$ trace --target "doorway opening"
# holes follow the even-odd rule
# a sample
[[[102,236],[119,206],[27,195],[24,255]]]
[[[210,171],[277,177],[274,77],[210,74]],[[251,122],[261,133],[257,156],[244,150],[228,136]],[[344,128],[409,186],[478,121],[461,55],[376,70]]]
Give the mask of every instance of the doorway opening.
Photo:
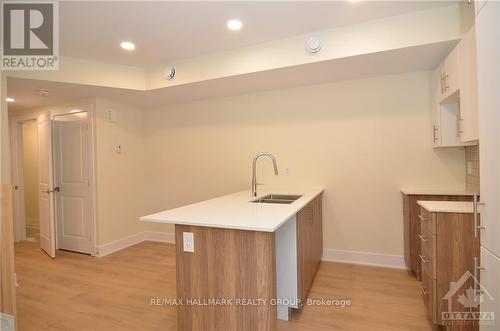
[[[93,113],[93,103],[70,107],[66,107],[50,112],[38,112],[11,118],[12,169],[14,192],[14,213],[15,241],[30,241],[39,242],[40,248],[54,259],[58,249],[91,255],[95,254],[95,221],[93,135],[92,129]]]
[[[24,233],[26,240],[30,241],[39,242],[40,236],[39,206],[38,201],[39,197],[38,192],[38,139],[37,124],[36,120],[30,120],[22,123],[22,142],[21,146],[22,152],[22,170],[24,179],[23,192],[22,192],[24,200],[24,216],[25,220]]]

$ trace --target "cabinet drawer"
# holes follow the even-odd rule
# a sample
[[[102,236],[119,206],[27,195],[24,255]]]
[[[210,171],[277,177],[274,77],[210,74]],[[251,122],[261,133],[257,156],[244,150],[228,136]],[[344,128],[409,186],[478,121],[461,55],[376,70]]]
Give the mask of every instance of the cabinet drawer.
[[[421,293],[426,309],[428,315],[431,320],[435,323],[435,314],[434,312],[435,308],[434,299],[435,295],[435,291],[434,286],[435,282],[427,271],[428,270],[422,269],[422,281],[420,285],[421,289]]]
[[[418,217],[420,224],[420,230],[421,228],[420,234],[425,237],[429,237],[435,234],[436,234],[436,223],[434,215],[426,210],[422,207],[420,213]]]
[[[421,267],[423,271],[424,269],[430,275],[432,279],[436,279],[436,268],[435,261],[436,263],[435,248],[435,244],[436,238],[434,235],[430,236],[419,235],[421,242],[421,252],[419,256],[421,263]]]

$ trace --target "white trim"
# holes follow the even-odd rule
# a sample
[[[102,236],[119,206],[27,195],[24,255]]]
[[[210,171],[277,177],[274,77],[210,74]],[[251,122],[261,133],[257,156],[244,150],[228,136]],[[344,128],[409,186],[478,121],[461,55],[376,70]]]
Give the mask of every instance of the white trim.
[[[151,241],[169,243],[175,243],[175,234],[173,233],[158,232],[148,231],[144,231],[144,241]]]
[[[353,264],[375,266],[381,267],[403,269],[407,269],[404,261],[404,257],[399,255],[390,255],[375,253],[343,250],[329,249],[324,249],[323,252],[322,261],[335,262],[339,262]]]
[[[323,252],[322,261],[329,262],[337,262],[362,265],[401,269],[407,269],[404,261],[404,257],[399,255],[391,255],[366,252],[353,251],[329,249],[324,249]],[[162,242],[171,244],[175,243],[175,234],[171,233],[148,231],[144,231],[131,236],[114,241],[113,242],[98,246],[97,257],[102,257],[140,243],[146,241]]]
[[[175,243],[175,234],[173,233],[156,232],[150,231],[145,231],[120,239],[114,241],[103,245],[97,246],[97,250],[95,256],[101,257],[117,252],[121,250],[140,243],[145,241],[149,241],[169,243]]]
[[[37,218],[26,218],[26,222],[25,226],[27,227],[34,228],[40,228],[39,221],[39,219]]]
[[[95,252],[95,256],[102,257],[116,252],[129,247],[135,245],[144,241],[144,232],[139,233],[135,234],[103,245],[97,246],[97,251]]]
[[[32,109],[32,112],[27,112],[20,115],[9,115],[9,119],[11,164],[11,180],[14,186],[18,185],[18,190],[15,190],[13,199],[14,209],[14,229],[15,241],[19,241],[26,240],[24,201],[24,180],[21,166],[22,164],[22,147],[22,132],[21,127],[23,123],[32,120],[37,120],[38,116],[49,111],[51,112],[51,119],[57,115],[67,114],[76,107],[84,107],[89,106],[88,113],[89,129],[90,165],[89,178],[91,185],[91,190],[89,198],[92,218],[90,242],[90,254],[93,256],[98,254],[98,247],[96,242],[97,226],[97,196],[96,192],[97,188],[96,163],[96,144],[95,133],[97,105],[96,98],[92,97],[68,102],[58,105]]]

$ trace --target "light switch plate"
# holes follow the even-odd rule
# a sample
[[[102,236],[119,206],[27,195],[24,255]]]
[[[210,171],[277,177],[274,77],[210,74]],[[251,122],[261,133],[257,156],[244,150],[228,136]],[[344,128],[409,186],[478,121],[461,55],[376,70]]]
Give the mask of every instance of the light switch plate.
[[[117,122],[118,120],[118,118],[116,110],[110,109],[108,109],[107,113],[108,121],[111,122]]]
[[[191,232],[183,232],[183,251],[188,252],[194,252],[194,234]]]

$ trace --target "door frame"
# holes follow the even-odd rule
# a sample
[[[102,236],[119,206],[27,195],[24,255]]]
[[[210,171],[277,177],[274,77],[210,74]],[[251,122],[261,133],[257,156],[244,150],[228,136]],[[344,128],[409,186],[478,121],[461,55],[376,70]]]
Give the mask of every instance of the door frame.
[[[75,110],[88,111],[88,116],[89,132],[88,136],[89,156],[89,180],[91,188],[89,195],[90,235],[91,256],[96,256],[97,249],[96,244],[97,223],[96,204],[96,178],[95,174],[96,168],[95,149],[95,99],[88,99],[51,107],[47,107],[31,113],[10,117],[9,121],[10,127],[12,180],[13,186],[18,186],[18,190],[14,190],[14,226],[15,242],[19,241],[26,240],[25,224],[24,177],[23,171],[20,166],[23,164],[22,151],[22,123],[32,120],[36,120],[39,115],[50,111],[50,119],[52,120],[57,116],[74,113]],[[54,224],[57,234],[57,223],[54,217]],[[58,244],[57,235],[55,239],[57,250]],[[52,135],[51,144],[53,144],[54,139]],[[55,155],[52,155],[53,160]]]

